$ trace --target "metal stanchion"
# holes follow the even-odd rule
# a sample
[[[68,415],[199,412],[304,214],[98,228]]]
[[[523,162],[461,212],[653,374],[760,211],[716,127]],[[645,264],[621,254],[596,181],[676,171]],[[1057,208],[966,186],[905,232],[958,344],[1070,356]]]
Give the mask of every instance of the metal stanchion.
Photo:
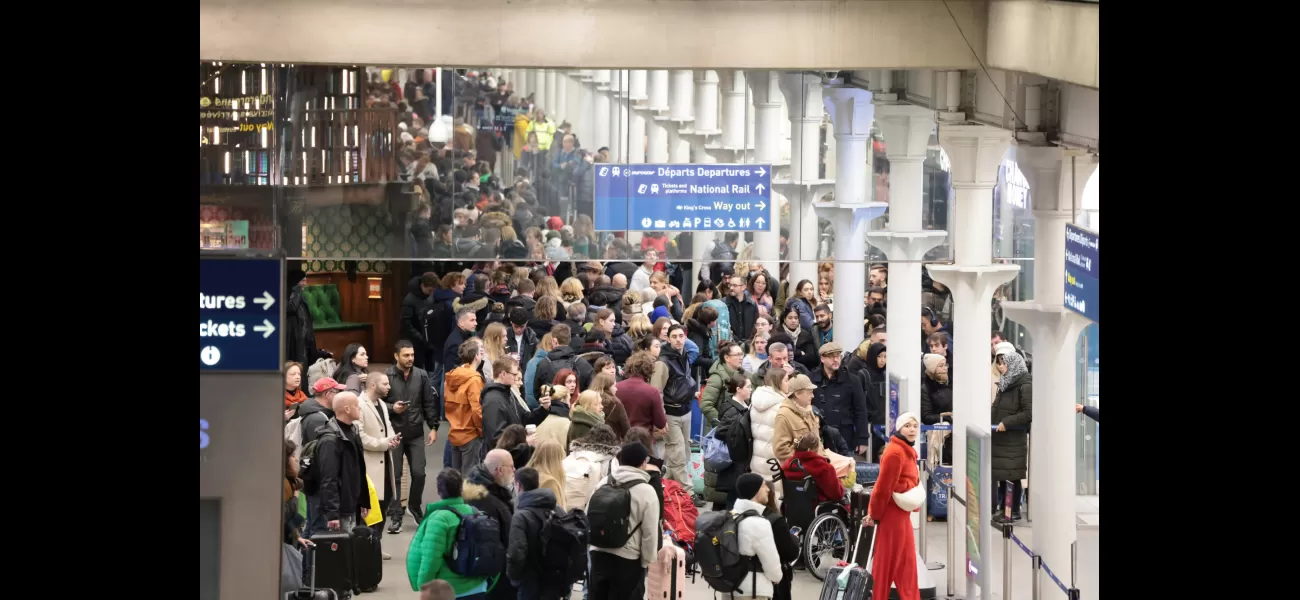
[[[1012,527],[1010,523],[1005,523],[1002,528],[1003,538],[1003,573],[1002,598],[1008,600],[1012,599]]]
[[[947,521],[947,541],[946,545],[947,553],[946,557],[949,567],[946,574],[947,580],[946,594],[949,599],[954,597],[954,590],[956,583],[956,567],[957,563],[956,554],[956,543],[957,535],[955,529],[956,520],[950,515]],[[950,506],[955,499],[952,482],[946,482],[945,485],[948,495]]]
[[[1042,557],[1036,554],[1032,556],[1032,600],[1041,600],[1042,596],[1041,584],[1042,568]]]
[[[1071,544],[1071,571],[1070,588],[1067,592],[1069,600],[1080,600],[1080,593],[1077,587],[1077,540]]]
[[[923,503],[921,508],[919,525],[920,549],[920,555],[922,562],[928,570],[938,570],[944,568],[944,563],[938,562],[932,562],[928,560],[928,523],[929,519],[928,508],[931,474],[924,461],[918,461],[921,466],[919,468],[921,484],[927,492],[927,501]]]

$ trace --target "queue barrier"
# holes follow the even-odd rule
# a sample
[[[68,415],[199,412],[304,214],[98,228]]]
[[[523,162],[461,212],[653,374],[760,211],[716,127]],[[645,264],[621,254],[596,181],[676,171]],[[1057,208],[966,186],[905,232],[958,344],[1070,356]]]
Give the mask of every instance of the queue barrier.
[[[1043,600],[1042,583],[1044,574],[1065,594],[1068,600],[1080,600],[1080,592],[1076,586],[1077,574],[1077,541],[1071,545],[1071,584],[1068,586],[1054,573],[1041,556],[1028,547],[1014,533],[1014,526],[1008,522],[999,527],[1003,534],[1003,575],[1002,598],[1012,598],[1012,543],[1019,547],[1031,560],[1032,572],[1032,600]],[[956,519],[948,518],[947,523],[947,557],[948,565],[960,564],[956,555],[958,545],[953,542],[959,538],[955,529]],[[956,575],[958,570],[950,567],[947,571],[947,598],[953,598],[956,585]],[[950,481],[946,486],[949,500],[965,508],[967,502],[955,492],[955,488]],[[923,468],[923,478],[928,478],[930,469],[927,464]],[[925,530],[925,521],[923,513],[921,523],[922,537]],[[924,560],[926,552],[923,542],[921,553]]]

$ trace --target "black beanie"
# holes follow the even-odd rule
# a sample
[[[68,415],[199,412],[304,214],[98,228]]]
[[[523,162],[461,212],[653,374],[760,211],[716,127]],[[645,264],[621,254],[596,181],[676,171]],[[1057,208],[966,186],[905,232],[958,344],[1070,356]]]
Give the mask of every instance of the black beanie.
[[[735,484],[738,498],[746,500],[752,500],[758,493],[764,484],[764,478],[760,475],[751,472],[740,475]]]
[[[630,442],[623,445],[620,450],[617,457],[619,465],[639,468],[646,461],[649,456],[648,450],[640,442]]]

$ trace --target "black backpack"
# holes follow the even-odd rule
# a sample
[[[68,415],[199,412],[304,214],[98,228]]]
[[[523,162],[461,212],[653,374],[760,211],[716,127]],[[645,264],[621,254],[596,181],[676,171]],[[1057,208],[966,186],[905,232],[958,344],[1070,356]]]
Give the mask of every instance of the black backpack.
[[[695,381],[685,372],[678,371],[677,366],[665,357],[660,360],[667,366],[669,374],[663,390],[663,405],[677,408],[689,406],[699,389]]]
[[[646,482],[638,480],[619,484],[611,474],[606,484],[597,488],[589,500],[587,517],[588,519],[590,544],[598,548],[615,549],[623,547],[641,525],[640,523],[629,529],[631,518],[631,494],[630,489],[638,485],[650,485]]]
[[[327,436],[337,439],[337,435],[331,430],[327,430],[305,445],[299,459],[299,477],[303,482],[303,491],[308,495],[315,495],[319,493],[320,479],[320,470],[318,466],[318,449],[320,445]]]
[[[549,514],[541,529],[543,580],[568,587],[585,578],[587,567],[587,551],[589,532],[586,516],[582,510],[574,508],[566,513],[558,510]]]
[[[443,559],[451,570],[460,575],[468,577],[492,577],[502,572],[506,565],[506,550],[501,541],[500,527],[496,520],[484,513],[474,509],[468,514],[462,514],[449,508],[439,509],[457,516],[459,522],[453,544]]]
[[[746,410],[728,421],[724,421],[720,427],[724,429],[719,436],[727,446],[733,464],[744,464],[747,472],[752,453],[752,423],[750,410]]]
[[[695,544],[696,561],[701,574],[714,590],[724,593],[735,593],[747,574],[752,576],[751,595],[755,590],[758,567],[755,557],[748,557],[740,554],[738,533],[741,522],[748,518],[761,516],[757,511],[749,510],[738,514],[728,511],[718,511],[702,514],[697,521],[697,532]]]

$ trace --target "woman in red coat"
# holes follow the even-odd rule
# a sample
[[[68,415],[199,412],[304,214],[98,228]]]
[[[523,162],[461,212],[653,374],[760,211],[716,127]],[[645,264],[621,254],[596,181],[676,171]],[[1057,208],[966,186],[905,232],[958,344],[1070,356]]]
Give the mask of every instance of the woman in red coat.
[[[867,517],[863,522],[864,526],[877,525],[871,573],[875,583],[873,598],[889,598],[891,584],[897,589],[899,600],[920,600],[915,545],[910,512],[920,509],[916,491],[904,498],[897,498],[919,486],[917,455],[913,445],[919,433],[919,420],[911,413],[902,413],[896,420],[897,428],[881,455],[879,476],[872,492]],[[897,500],[916,502],[916,506],[900,507]],[[923,503],[925,498],[923,491],[918,495]]]

